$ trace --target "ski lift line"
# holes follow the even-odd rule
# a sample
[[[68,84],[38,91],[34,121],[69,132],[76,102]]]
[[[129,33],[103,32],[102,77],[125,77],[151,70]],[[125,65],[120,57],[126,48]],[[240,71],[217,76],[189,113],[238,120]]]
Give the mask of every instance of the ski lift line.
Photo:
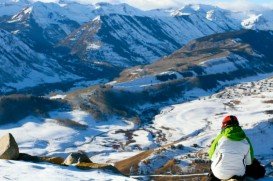
[[[179,175],[135,175],[129,176],[132,178],[136,178],[151,177],[187,177],[202,176],[208,176],[209,173],[201,173],[197,174],[193,174]]]

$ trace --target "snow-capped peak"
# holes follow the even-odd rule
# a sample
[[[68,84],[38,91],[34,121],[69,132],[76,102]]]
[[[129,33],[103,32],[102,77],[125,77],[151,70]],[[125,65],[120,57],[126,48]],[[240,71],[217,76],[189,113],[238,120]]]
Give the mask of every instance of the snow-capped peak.
[[[102,21],[101,20],[101,16],[97,16],[91,21],[96,22]]]
[[[12,17],[11,21],[8,22],[11,22],[22,21],[28,17],[32,11],[32,7],[26,7],[28,8],[24,8],[21,12],[17,14]]]
[[[172,16],[176,16],[191,15],[198,14],[204,16],[206,16],[207,19],[212,21],[215,14],[223,15],[224,17],[225,10],[215,6],[199,4],[188,4],[190,5],[185,5],[185,6],[179,9],[174,9],[170,11],[170,15]]]
[[[125,3],[118,4],[102,3],[98,3],[93,6],[95,6],[95,10],[96,14],[104,15],[115,14],[127,15],[134,16],[142,16],[147,13],[139,9],[133,7]]]
[[[213,21],[214,10],[211,10],[207,12],[206,15],[206,19],[211,20],[209,21]]]
[[[263,15],[261,14],[257,14],[259,15],[254,14],[250,14],[248,19],[243,20],[241,24],[242,24],[243,27],[249,29],[253,28],[255,26],[255,22],[256,24],[259,20],[259,18]]]
[[[181,12],[188,13],[204,12],[207,12],[213,10],[221,10],[221,8],[215,6],[200,4],[188,4],[190,5],[185,5],[184,7],[180,9]]]

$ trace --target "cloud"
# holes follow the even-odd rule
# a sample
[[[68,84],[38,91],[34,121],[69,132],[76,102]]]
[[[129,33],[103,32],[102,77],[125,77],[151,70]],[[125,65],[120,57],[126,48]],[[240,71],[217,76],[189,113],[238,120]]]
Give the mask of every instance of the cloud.
[[[273,9],[273,2],[270,2],[266,3],[262,3],[262,5],[263,7]]]
[[[250,0],[234,0],[227,2],[223,2],[219,1],[214,4],[225,9],[227,9],[237,11],[244,11],[256,9],[256,10],[260,9],[264,9],[263,5],[261,4],[254,3],[249,1]]]

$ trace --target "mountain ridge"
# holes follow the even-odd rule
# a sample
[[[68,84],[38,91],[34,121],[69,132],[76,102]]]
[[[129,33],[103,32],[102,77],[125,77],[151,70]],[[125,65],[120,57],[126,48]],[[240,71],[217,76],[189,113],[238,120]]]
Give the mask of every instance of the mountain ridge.
[[[15,36],[36,52],[41,53],[53,59],[56,59],[63,68],[71,73],[90,80],[94,80],[99,78],[112,80],[122,69],[138,65],[143,65],[155,62],[177,50],[191,40],[212,34],[238,30],[242,29],[241,20],[233,17],[233,13],[214,6],[202,5],[189,5],[179,9],[175,9],[143,11],[125,4],[120,4],[114,5],[110,4],[100,3],[93,5],[84,5],[77,3],[48,3],[37,2],[33,3],[29,3],[20,11],[11,16],[1,16],[0,21],[1,28],[7,31]],[[251,26],[252,21],[247,27],[259,28],[259,21],[253,21],[258,23],[257,26]],[[20,2],[12,2],[10,8],[16,5],[15,9]],[[267,28],[270,29],[270,26],[262,26],[263,29]],[[1,4],[0,7],[5,9],[5,5]],[[22,58],[23,63],[28,61]],[[3,85],[6,80],[2,80]]]

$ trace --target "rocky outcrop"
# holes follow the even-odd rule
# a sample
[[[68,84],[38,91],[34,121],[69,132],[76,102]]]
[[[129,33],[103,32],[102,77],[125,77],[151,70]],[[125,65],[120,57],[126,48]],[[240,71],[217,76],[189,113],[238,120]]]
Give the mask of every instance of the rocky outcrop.
[[[81,151],[77,151],[79,152],[74,152],[72,153],[65,159],[64,164],[67,165],[82,163],[92,163],[88,156],[87,156],[85,152]]]
[[[18,160],[30,162],[41,162],[41,161],[40,157],[36,156],[34,156],[24,153],[19,153],[19,155]]]
[[[77,168],[85,170],[94,169],[99,169],[112,171],[114,173],[121,174],[123,175],[117,168],[111,165],[107,164],[90,163],[78,163],[76,166]]]
[[[0,159],[13,160],[17,160],[19,156],[19,149],[17,144],[12,134],[9,133],[0,138]]]
[[[110,171],[117,174],[121,174],[123,175],[115,166],[107,164],[103,164],[95,163],[92,162],[84,151],[80,151],[71,153],[69,155],[66,159],[59,157],[34,156],[30,155],[26,153],[19,153],[19,148],[12,134],[9,133],[0,138],[0,159],[13,160],[17,160],[22,161],[39,163],[41,162],[45,162],[62,166],[66,166],[74,164],[77,168],[84,170],[96,169]]]
[[[53,164],[62,165],[64,161],[64,158],[58,157],[43,157],[40,159],[44,162],[48,162]]]
[[[46,162],[59,165],[62,165],[64,161],[64,159],[60,157],[44,157],[34,156],[24,153],[20,153],[19,156],[18,160],[26,161],[31,162]]]

